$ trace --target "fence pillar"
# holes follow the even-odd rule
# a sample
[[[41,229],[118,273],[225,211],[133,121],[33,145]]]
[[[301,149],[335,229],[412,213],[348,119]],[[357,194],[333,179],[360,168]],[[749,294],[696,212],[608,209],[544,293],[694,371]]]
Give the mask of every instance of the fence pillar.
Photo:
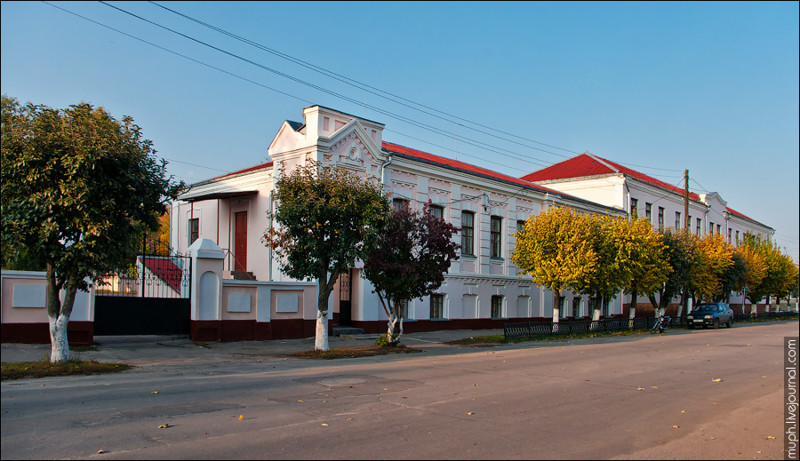
[[[216,321],[221,320],[221,309],[223,261],[226,253],[215,243],[208,239],[198,239],[188,249],[192,258],[191,305],[191,321]]]

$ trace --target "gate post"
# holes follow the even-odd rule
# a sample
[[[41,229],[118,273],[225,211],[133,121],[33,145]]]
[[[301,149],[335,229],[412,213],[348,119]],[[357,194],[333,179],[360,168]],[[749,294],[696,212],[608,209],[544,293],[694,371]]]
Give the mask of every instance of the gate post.
[[[201,341],[221,341],[222,334],[221,315],[222,280],[224,252],[216,243],[208,239],[198,239],[188,249],[192,258],[191,301],[191,339]]]

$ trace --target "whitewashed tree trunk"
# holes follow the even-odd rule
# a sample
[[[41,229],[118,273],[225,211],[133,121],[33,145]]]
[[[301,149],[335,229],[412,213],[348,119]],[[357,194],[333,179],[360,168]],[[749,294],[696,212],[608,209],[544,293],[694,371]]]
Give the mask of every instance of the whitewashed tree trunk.
[[[56,317],[48,316],[49,322],[49,327],[51,343],[51,348],[50,363],[59,363],[68,361],[70,356],[67,331],[69,316],[61,314]]]
[[[327,310],[318,310],[317,313],[315,336],[315,350],[322,351],[329,351],[329,346],[328,331]]]

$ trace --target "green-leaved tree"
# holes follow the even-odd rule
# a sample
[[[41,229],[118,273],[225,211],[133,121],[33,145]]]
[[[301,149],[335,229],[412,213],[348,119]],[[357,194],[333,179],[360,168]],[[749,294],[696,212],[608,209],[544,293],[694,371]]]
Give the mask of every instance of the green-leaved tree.
[[[361,178],[346,170],[311,161],[289,172],[281,171],[275,185],[276,211],[269,217],[277,222],[278,226],[268,229],[264,237],[265,244],[273,248],[281,258],[281,270],[290,277],[300,280],[318,280],[318,309],[316,327],[315,350],[329,351],[328,334],[328,300],[338,278],[359,260],[365,260],[373,249],[389,217],[390,205],[379,184],[375,181]]]
[[[83,103],[59,110],[29,103],[22,107],[16,99],[3,95],[2,100],[2,245],[6,257],[12,264],[15,259],[24,258],[31,264],[45,270],[47,283],[46,298],[51,340],[51,363],[69,360],[67,329],[77,290],[89,288],[87,280],[96,281],[106,273],[127,268],[135,257],[143,232],[156,229],[158,216],[163,212],[165,201],[176,197],[183,185],[166,176],[166,162],[157,160],[151,141],[143,138],[140,129],[128,115],[118,121],[102,108]],[[63,302],[58,293],[64,290]]]

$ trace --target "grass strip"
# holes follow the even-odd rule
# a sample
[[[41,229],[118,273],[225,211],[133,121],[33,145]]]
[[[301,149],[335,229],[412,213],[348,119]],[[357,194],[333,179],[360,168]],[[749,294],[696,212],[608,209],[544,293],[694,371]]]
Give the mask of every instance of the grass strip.
[[[124,371],[132,368],[130,365],[122,363],[105,363],[94,361],[72,360],[65,362],[55,364],[51,364],[48,360],[41,360],[32,362],[3,362],[1,365],[1,373],[0,380],[4,381],[9,380],[14,380],[26,378],[39,378],[55,376],[89,375],[107,373],[112,373]]]
[[[422,350],[408,347],[403,345],[390,347],[372,346],[349,348],[343,348],[331,349],[327,351],[319,351],[315,350],[286,354],[288,356],[309,359],[332,359],[349,358],[366,357],[380,355],[384,355],[392,353],[414,353],[423,352]]]

